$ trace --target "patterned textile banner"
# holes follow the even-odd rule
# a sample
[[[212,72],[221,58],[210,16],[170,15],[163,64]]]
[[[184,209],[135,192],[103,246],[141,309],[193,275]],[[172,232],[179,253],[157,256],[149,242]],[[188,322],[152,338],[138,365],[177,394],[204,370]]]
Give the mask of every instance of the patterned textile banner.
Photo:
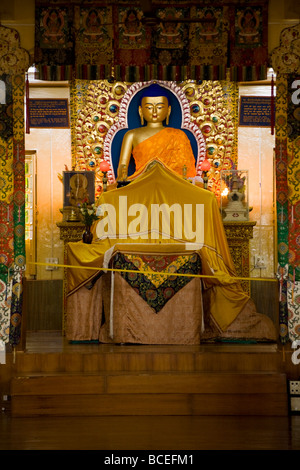
[[[14,137],[9,139],[5,142],[0,134],[0,160],[3,170],[1,177],[0,206],[1,217],[0,234],[0,337],[3,342],[8,342],[14,346],[19,343],[21,331],[22,307],[22,277],[25,266],[25,207],[24,134],[23,102],[24,98],[24,76],[13,76],[13,102],[11,103],[13,130]]]
[[[142,2],[135,0],[122,2],[73,0],[69,2],[53,0],[36,0],[35,62],[40,79],[49,80],[67,80],[71,78],[95,80],[108,79],[112,76],[117,80],[132,82],[156,79],[161,80],[178,81],[190,79],[197,80],[226,80],[228,70],[232,81],[265,79],[268,65],[268,0],[229,1],[221,0],[211,3],[183,0],[179,2],[170,2],[166,0],[151,0],[152,9],[150,13],[144,11]]]
[[[48,4],[48,8],[44,2],[44,6],[37,7],[36,12],[35,41],[36,45],[35,50],[35,60],[37,64],[41,64],[42,68],[42,75],[44,79],[55,80],[68,80],[72,75],[72,67],[74,64],[74,45],[73,28],[74,12],[72,6],[70,7],[66,4],[61,6]]]
[[[300,270],[300,228],[299,224],[300,208],[300,138],[298,134],[299,122],[299,103],[292,99],[294,91],[295,76],[288,75],[287,77],[279,76],[276,82],[276,189],[277,211],[277,227],[278,241],[277,245],[278,267],[278,276],[280,283],[279,304],[280,310],[280,335],[282,343],[300,338],[299,292]]]
[[[299,131],[300,127],[300,55],[298,46],[300,37],[300,22],[294,26],[286,28],[280,33],[280,44],[271,53],[271,63],[277,75],[276,82],[276,184],[278,231],[278,276],[281,280],[281,286],[285,286],[286,293],[281,299],[281,309],[282,341],[289,339],[292,341],[300,338],[299,293],[300,269],[300,141]]]
[[[0,52],[0,69],[2,73],[0,76],[1,94],[0,119],[0,165],[1,169],[0,180],[0,339],[5,343],[10,343],[13,347],[19,344],[21,331],[22,309],[22,278],[25,267],[25,179],[24,160],[25,156],[24,147],[24,94],[25,72],[29,66],[29,53],[20,47],[18,32],[0,25],[0,44],[5,45]]]

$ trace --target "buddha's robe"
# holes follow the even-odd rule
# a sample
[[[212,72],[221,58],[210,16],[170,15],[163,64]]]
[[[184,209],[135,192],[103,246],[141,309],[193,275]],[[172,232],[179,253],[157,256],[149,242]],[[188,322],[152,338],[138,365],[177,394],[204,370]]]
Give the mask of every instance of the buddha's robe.
[[[134,148],[132,153],[136,167],[136,172],[129,178],[132,179],[141,174],[149,163],[154,160],[159,161],[169,169],[181,176],[183,175],[183,167],[186,166],[187,170],[186,177],[194,177],[196,174],[195,159],[190,142],[187,136],[182,130],[173,128],[163,128],[161,131],[140,143]]]

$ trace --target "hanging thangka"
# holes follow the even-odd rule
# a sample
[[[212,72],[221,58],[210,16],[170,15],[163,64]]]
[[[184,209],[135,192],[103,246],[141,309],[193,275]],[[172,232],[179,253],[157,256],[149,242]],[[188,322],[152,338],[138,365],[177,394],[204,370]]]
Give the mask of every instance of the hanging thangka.
[[[289,335],[292,340],[296,340],[300,338],[300,240],[300,136],[299,132],[300,128],[300,99],[299,95],[300,85],[299,75],[289,74],[287,78],[288,101],[287,102],[287,120],[288,124],[287,129],[288,133],[287,142],[287,171],[288,187],[289,209],[289,284],[288,282]]]
[[[278,276],[280,289],[279,299],[280,315],[280,337],[282,342],[299,340],[300,336],[300,239],[299,235],[300,227],[300,147],[299,126],[300,116],[299,111],[300,107],[300,56],[297,52],[296,45],[300,37],[300,24],[283,30],[280,37],[280,46],[274,49],[271,58],[273,67],[277,75],[276,80],[276,185],[277,231]]]
[[[142,23],[143,13],[140,7],[129,7],[119,6],[119,8],[114,10],[115,37],[114,48],[114,69],[115,77],[124,81],[133,82],[147,79],[147,73],[144,65],[150,64],[151,31]]]
[[[278,78],[276,81],[276,145],[275,149],[276,155],[276,198],[277,220],[277,255],[278,261],[277,274],[279,281],[279,323],[280,329],[279,331],[281,342],[285,343],[289,340],[288,331],[287,289],[288,277],[289,250],[288,246],[289,230],[289,219],[288,215],[289,211],[288,196],[287,171],[287,157],[286,134],[287,118],[286,114],[287,90],[285,79]]]
[[[178,2],[171,2],[167,0],[151,0],[152,9],[150,13],[143,11],[143,2],[137,0],[117,2],[101,1],[76,0],[70,1],[36,0],[36,40],[34,61],[41,79],[58,80],[74,78],[81,79],[112,79],[129,82],[147,81],[153,79],[179,81],[190,79],[197,80],[224,80],[229,69],[232,80],[256,80],[266,78],[268,59],[267,29],[268,25],[268,0],[250,0],[240,3],[233,1],[219,0],[208,5],[206,2],[182,0]]]
[[[74,41],[73,30],[74,10],[70,4],[62,5],[52,4],[48,2],[36,2],[36,6],[35,15],[36,19],[35,28],[35,61],[36,65],[39,70],[38,75],[41,79],[48,80],[69,80],[72,76],[72,69],[74,65]]]
[[[229,26],[228,6],[216,5],[211,5],[204,7],[193,7],[191,11],[192,17],[200,19],[198,23],[191,23],[190,30],[190,44],[189,48],[190,54],[190,62],[193,70],[192,74],[195,78],[199,76],[206,80],[226,80],[227,55]]]
[[[106,7],[88,6],[76,6],[74,10],[74,18],[75,16],[74,26],[76,31],[75,52],[75,56],[76,76],[81,79],[95,79],[108,78],[111,74],[112,59],[113,55],[112,44],[113,33],[112,14],[112,9],[110,6]]]
[[[22,314],[22,279],[25,268],[25,219],[24,140],[24,75],[29,66],[29,53],[20,47],[20,39],[17,31],[0,25],[0,44],[6,44],[0,52],[0,69],[2,73],[0,77],[0,164],[1,168],[0,181],[0,341],[15,346],[20,342]]]
[[[230,79],[233,81],[244,81],[261,80],[266,79],[268,62],[268,3],[264,3],[258,2],[251,5],[251,2],[247,2],[247,5],[239,5],[230,7],[230,37],[228,54],[230,70]]]
[[[160,72],[158,78],[165,80],[169,80],[178,81],[182,80],[186,77],[179,72],[184,72],[184,67],[186,63],[186,52],[188,48],[188,44],[189,36],[188,31],[188,26],[183,20],[189,17],[189,8],[179,8],[169,7],[167,8],[158,8],[157,13],[158,21],[155,32],[152,39],[151,56],[151,63],[158,64]]]
[[[12,88],[12,82],[11,78],[7,73],[0,76],[1,93],[0,116],[0,164],[1,168],[0,183],[0,340],[7,343],[9,336],[11,292],[11,283],[13,268],[13,243],[14,237],[13,214],[14,210],[13,197],[13,174],[12,170],[13,164],[13,116],[12,111],[13,107]]]
[[[187,59],[186,55],[188,48],[188,26],[181,21],[189,16],[190,8],[175,8],[171,6],[167,8],[159,8],[155,11],[157,20],[151,26],[143,21],[143,14],[142,9],[122,6],[117,13],[118,25],[115,29],[116,39],[115,46],[114,69],[116,78],[120,80],[132,82],[137,81],[143,81],[153,79],[178,81],[186,78],[186,72],[185,67],[187,63]]]

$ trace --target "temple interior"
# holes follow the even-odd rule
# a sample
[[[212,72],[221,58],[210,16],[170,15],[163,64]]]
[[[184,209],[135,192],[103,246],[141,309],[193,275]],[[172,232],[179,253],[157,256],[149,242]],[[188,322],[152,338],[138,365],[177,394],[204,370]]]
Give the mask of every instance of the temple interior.
[[[147,1],[12,0],[0,8],[0,400],[0,450],[223,450],[300,450],[300,231],[299,41],[300,33],[300,7],[294,0],[219,0],[215,2],[151,0]]]

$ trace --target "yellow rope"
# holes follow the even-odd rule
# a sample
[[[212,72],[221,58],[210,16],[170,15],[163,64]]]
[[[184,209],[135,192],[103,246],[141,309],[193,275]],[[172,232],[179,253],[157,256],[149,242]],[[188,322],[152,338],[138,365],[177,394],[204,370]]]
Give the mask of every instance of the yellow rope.
[[[121,272],[145,274],[174,276],[206,278],[218,279],[218,276],[214,275],[192,274],[185,273],[165,272],[142,271],[138,270],[129,270],[113,268],[106,268],[74,265],[70,265],[45,263],[29,262],[28,264],[32,265],[43,266],[53,266],[57,268],[61,267],[62,268],[81,269],[88,270],[105,271]],[[277,278],[267,278],[239,277],[237,276],[232,279],[241,280],[261,281],[278,282]]]

